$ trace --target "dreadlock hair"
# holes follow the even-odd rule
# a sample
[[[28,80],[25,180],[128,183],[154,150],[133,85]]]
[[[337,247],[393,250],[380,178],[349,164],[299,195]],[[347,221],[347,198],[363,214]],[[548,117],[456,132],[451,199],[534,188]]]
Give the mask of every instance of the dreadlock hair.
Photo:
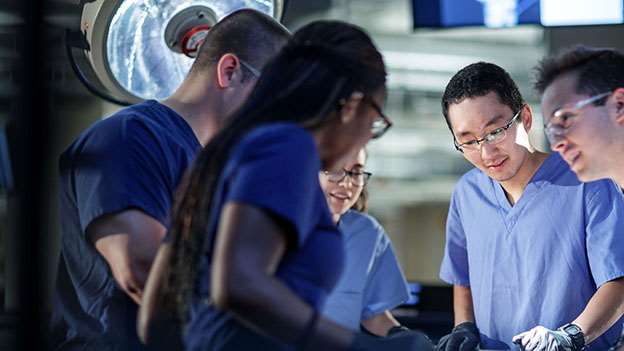
[[[355,90],[370,95],[385,86],[386,72],[382,57],[370,38],[361,28],[339,21],[316,21],[301,28],[284,48],[267,65],[246,102],[233,114],[228,123],[199,154],[190,173],[187,177],[174,207],[170,235],[173,249],[168,276],[165,284],[164,299],[174,303],[181,323],[186,322],[189,303],[193,293],[201,256],[207,249],[210,255],[212,242],[205,242],[210,219],[217,220],[219,213],[213,213],[214,194],[223,169],[234,146],[248,132],[267,123],[284,121],[293,122],[309,130],[317,128],[334,118],[341,99],[348,99]]]

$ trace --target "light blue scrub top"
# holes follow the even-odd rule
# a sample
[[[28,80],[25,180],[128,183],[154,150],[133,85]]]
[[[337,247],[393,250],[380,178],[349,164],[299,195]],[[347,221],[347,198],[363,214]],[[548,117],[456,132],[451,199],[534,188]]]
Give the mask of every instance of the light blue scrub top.
[[[338,227],[343,234],[346,260],[343,273],[337,285],[328,297],[322,314],[332,320],[352,330],[360,330],[360,321],[368,319],[386,310],[394,308],[408,300],[409,296],[409,288],[393,250],[390,240],[382,227],[372,216],[356,211],[350,210],[341,217]]]
[[[624,276],[624,205],[622,193],[610,179],[582,184],[557,153],[553,153],[544,162],[527,186],[519,201],[511,207],[501,186],[475,168],[460,179],[452,196],[447,222],[446,245],[440,276],[447,283],[471,287],[476,323],[482,335],[482,348],[496,349],[517,348],[511,341],[513,336],[539,325],[554,329],[572,321],[582,312],[598,287],[611,280]],[[622,328],[621,320],[589,346],[587,350],[603,351],[613,344]]]

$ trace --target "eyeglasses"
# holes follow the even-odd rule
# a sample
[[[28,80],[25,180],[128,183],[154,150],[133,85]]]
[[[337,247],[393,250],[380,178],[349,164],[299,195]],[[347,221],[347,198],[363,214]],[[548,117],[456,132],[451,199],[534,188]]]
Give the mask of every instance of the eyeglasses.
[[[372,138],[375,139],[379,138],[385,134],[391,127],[393,125],[391,120],[384,114],[380,106],[371,98],[369,98],[369,102],[373,108],[379,115],[373,122],[371,129],[372,133]]]
[[[240,64],[252,73],[252,74],[255,78],[259,78],[261,74],[261,71],[257,69],[250,64],[239,58],[239,60]]]
[[[490,132],[486,134],[483,138],[479,139],[475,139],[459,144],[455,138],[454,141],[454,145],[457,150],[463,153],[466,152],[471,152],[480,151],[482,144],[486,143],[491,144],[496,144],[501,142],[505,139],[507,130],[516,122],[521,115],[524,108],[524,104],[520,109],[504,126],[497,128]]]
[[[329,171],[325,170],[320,172],[327,178],[328,181],[335,183],[339,183],[344,180],[348,175],[353,185],[358,186],[365,186],[372,175],[372,173],[364,171],[354,171],[343,169],[338,171]]]
[[[570,106],[557,109],[552,115],[551,120],[544,126],[545,133],[550,144],[555,145],[560,139],[566,135],[574,124],[576,115],[577,116],[581,109],[593,103],[595,103],[611,94],[611,92],[604,92],[579,101]],[[603,102],[597,105],[605,104]]]

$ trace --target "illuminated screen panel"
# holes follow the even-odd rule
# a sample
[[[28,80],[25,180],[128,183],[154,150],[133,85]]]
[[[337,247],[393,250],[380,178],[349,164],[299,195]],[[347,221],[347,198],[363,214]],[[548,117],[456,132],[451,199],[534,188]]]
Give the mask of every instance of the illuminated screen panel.
[[[546,26],[564,26],[585,25],[618,24],[624,23],[624,0],[595,0],[591,1],[583,0],[413,0],[413,8],[414,28],[427,27],[454,27],[467,26],[508,27],[520,24],[540,24]]]

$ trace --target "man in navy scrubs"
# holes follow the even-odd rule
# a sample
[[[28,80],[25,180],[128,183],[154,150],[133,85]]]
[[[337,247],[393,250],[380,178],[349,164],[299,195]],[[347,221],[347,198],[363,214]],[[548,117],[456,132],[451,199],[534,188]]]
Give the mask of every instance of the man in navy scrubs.
[[[62,334],[53,347],[63,350],[138,350],[143,348],[136,334],[136,316],[146,278],[155,255],[168,226],[168,215],[176,188],[196,153],[218,130],[226,117],[242,103],[254,85],[261,69],[289,38],[288,31],[268,16],[252,10],[241,10],[227,16],[210,30],[186,79],[171,97],[161,102],[151,100],[123,109],[112,116],[98,122],[82,133],[60,157],[62,248],[55,300],[54,335]]]

